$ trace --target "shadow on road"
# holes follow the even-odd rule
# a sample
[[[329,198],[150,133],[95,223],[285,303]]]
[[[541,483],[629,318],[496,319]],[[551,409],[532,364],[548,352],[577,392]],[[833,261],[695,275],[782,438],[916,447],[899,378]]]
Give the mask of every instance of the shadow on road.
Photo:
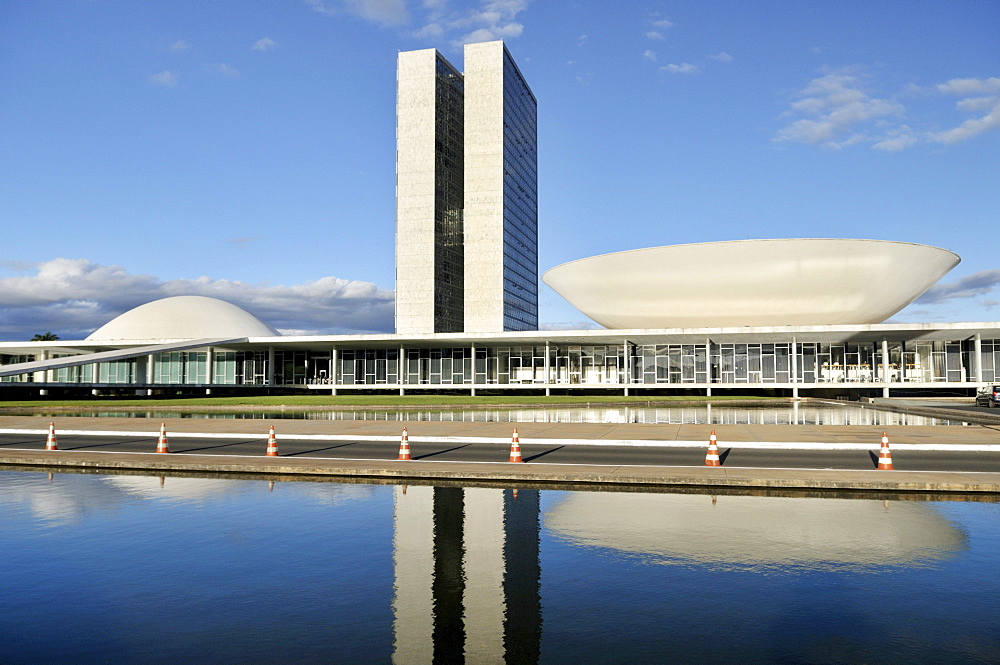
[[[223,443],[212,445],[204,446],[197,448],[189,448],[184,450],[183,452],[187,453],[199,451],[219,449],[220,448],[253,443],[257,441],[255,438],[251,440],[239,441],[228,443]],[[266,450],[264,443],[261,443],[261,449]]]
[[[284,454],[280,456],[288,457],[305,455],[332,450],[343,447],[356,445],[356,442],[346,442],[321,448]]]
[[[526,462],[532,461],[539,458],[549,454],[557,451],[565,447],[563,444],[554,448],[532,455],[523,457],[523,460]]]
[[[60,444],[60,449],[65,450],[80,450],[94,448],[116,446],[136,443],[136,439],[131,439],[127,440],[117,441],[112,442],[91,444],[89,445],[64,445]],[[149,442],[150,452],[155,451],[157,444],[156,439],[150,439]]]
[[[873,469],[878,469],[879,456],[877,452],[869,451],[869,455],[872,461]]]
[[[443,454],[464,448],[468,447],[472,444],[466,444],[464,445],[458,446],[448,449],[433,452],[421,455],[414,455],[413,458],[414,460],[418,460]]]

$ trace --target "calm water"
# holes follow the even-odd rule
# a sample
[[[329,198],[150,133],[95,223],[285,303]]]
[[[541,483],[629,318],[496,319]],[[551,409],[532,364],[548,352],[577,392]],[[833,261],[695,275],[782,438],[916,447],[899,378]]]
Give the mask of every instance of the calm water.
[[[516,409],[420,410],[336,410],[189,413],[173,411],[117,411],[55,412],[39,411],[29,414],[42,417],[76,416],[97,417],[149,418],[274,419],[428,421],[541,423],[639,423],[662,424],[770,424],[899,426],[964,425],[968,424],[960,419],[947,419],[878,410],[855,404],[806,404],[782,402],[778,404],[746,406],[707,403],[689,406],[659,407],[575,407],[538,409],[526,408]]]
[[[402,486],[167,477],[0,472],[0,618],[0,663],[373,663],[490,662],[527,663],[797,662],[808,663],[995,663],[1000,661],[1000,578],[994,571],[1000,544],[1000,504],[685,494],[611,493]]]

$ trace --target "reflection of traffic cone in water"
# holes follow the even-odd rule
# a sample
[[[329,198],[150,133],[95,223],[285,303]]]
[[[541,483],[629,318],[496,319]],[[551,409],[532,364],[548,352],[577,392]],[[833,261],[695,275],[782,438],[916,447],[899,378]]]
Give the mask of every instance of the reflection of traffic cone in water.
[[[715,495],[711,495],[711,502],[713,506],[717,505],[717,496]]]
[[[46,450],[58,450],[57,441],[54,428],[54,423],[50,422],[48,434],[46,442]]]
[[[156,452],[159,453],[169,453],[169,451],[165,423],[161,423],[160,433],[157,444]]]
[[[715,430],[712,430],[710,436],[709,444],[705,460],[705,466],[710,466],[714,467],[721,466]]]
[[[523,462],[517,429],[513,430],[509,462],[515,463],[519,463]]]
[[[275,482],[272,480],[268,482],[269,492],[273,492]]]
[[[405,495],[406,495],[408,487],[408,486],[403,485],[405,486],[402,486],[402,494]]]
[[[402,431],[399,451],[397,460],[412,460],[407,430],[405,426]]]
[[[165,483],[165,476],[162,475],[158,477],[160,482],[159,481],[160,488],[163,488]]]
[[[512,499],[515,500],[517,499],[518,495],[518,491],[517,489],[513,489],[512,492]]]
[[[888,438],[886,433],[883,431],[877,469],[880,470],[892,470],[894,469],[889,448]]]
[[[266,456],[279,456],[275,433],[274,426],[272,425],[269,430],[269,434],[267,444],[266,452]]]

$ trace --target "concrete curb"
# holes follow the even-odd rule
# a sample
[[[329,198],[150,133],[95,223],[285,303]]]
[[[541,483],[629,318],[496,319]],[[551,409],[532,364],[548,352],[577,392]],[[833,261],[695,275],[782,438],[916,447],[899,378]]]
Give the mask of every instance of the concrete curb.
[[[707,448],[708,442],[704,440],[641,440],[619,439],[529,438],[521,437],[521,445],[554,445],[682,448]],[[770,450],[869,450],[880,448],[880,441],[873,441],[868,443],[799,441],[785,442],[719,440],[719,445],[726,448]],[[890,442],[891,450],[967,452],[1000,452],[1000,444],[932,444],[894,443]],[[372,435],[339,435],[296,434],[292,435],[279,435],[278,440],[396,442],[400,441],[400,436]],[[500,444],[510,446],[510,437],[415,436],[408,435],[409,442],[424,442],[478,444]],[[157,438],[160,431],[58,430],[58,436],[111,436]],[[235,439],[239,440],[254,439],[266,440],[266,434],[228,433],[199,433],[170,431],[169,438]],[[0,434],[29,435],[48,435],[48,429],[9,429],[0,429]]]
[[[783,469],[720,467],[672,467],[609,465],[517,464],[498,462],[389,461],[316,458],[274,458],[225,455],[133,453],[57,451],[3,450],[0,454],[0,465],[40,469],[139,470],[155,473],[175,472],[235,473],[268,476],[295,476],[369,478],[405,481],[409,479],[483,482],[618,485],[664,487],[742,488],[894,492],[1000,494],[1000,473],[965,472],[851,471],[819,469]]]

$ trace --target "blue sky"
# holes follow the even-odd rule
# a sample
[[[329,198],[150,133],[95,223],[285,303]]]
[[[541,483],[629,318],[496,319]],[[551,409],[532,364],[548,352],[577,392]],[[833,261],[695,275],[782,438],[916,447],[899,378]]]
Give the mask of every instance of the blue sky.
[[[391,331],[394,278],[394,108],[396,51],[437,47],[460,69],[462,43],[504,38],[539,101],[540,270],[589,255],[649,246],[746,238],[835,237],[904,240],[949,248],[964,261],[923,298],[893,318],[898,321],[1000,320],[1000,3],[985,0],[874,3],[579,0],[299,0],[228,3],[177,0],[159,3],[106,0],[6,0],[0,14],[0,339],[23,339],[48,330],[68,339],[83,336],[122,311],[161,296],[189,294],[212,295],[240,304],[283,331],[311,333]],[[587,327],[586,318],[542,284],[540,318],[544,327]]]

